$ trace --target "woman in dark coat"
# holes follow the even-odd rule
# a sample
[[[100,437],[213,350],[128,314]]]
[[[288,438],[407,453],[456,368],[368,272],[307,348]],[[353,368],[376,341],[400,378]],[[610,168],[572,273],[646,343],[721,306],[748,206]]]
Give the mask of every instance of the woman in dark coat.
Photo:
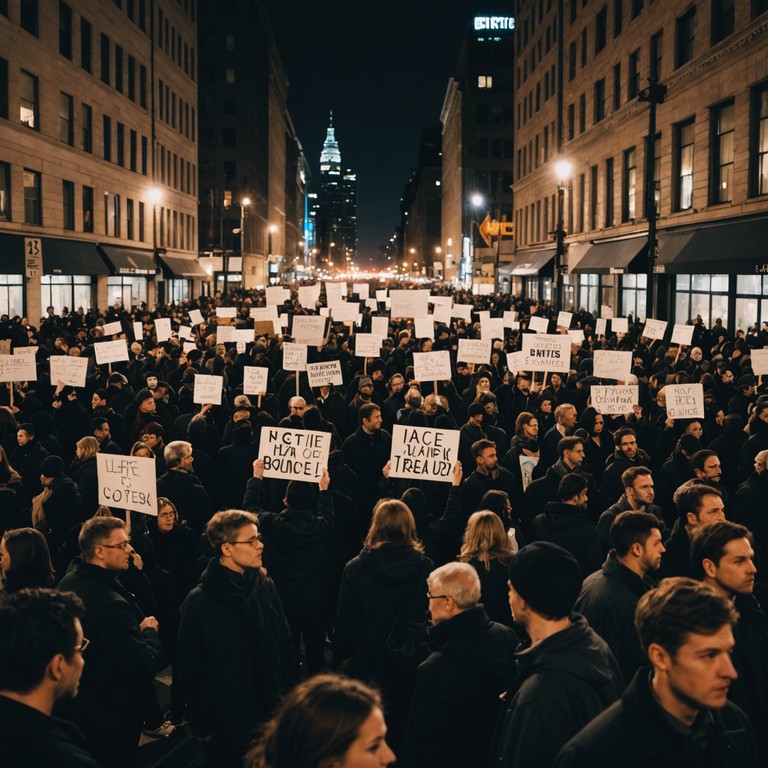
[[[76,484],[80,495],[84,520],[92,517],[99,505],[98,494],[98,479],[96,457],[99,446],[98,440],[91,436],[86,436],[76,442],[76,456],[72,464],[72,477]]]
[[[46,540],[41,532],[32,528],[18,528],[4,534],[0,542],[0,568],[3,578],[2,592],[9,594],[25,588],[51,588],[54,583],[54,573]]]
[[[579,423],[589,434],[589,439],[585,441],[585,456],[589,470],[595,480],[596,485],[600,486],[606,461],[614,452],[614,446],[612,436],[606,428],[604,416],[598,412],[595,408],[590,406],[582,412]]]

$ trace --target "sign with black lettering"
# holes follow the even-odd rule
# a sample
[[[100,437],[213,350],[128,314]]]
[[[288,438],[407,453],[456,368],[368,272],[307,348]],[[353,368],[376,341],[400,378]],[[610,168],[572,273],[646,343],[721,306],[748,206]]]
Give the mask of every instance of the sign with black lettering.
[[[447,430],[399,425],[393,425],[392,442],[390,458],[390,477],[451,482],[453,467],[458,459],[459,434],[458,430]]]
[[[99,490],[99,504],[111,507],[141,512],[153,516],[157,516],[156,468],[155,459],[131,456],[97,453],[97,474]]]
[[[704,402],[703,387],[702,383],[691,384],[669,385],[662,388],[666,398],[666,408],[668,417],[674,419],[704,418]]]
[[[528,333],[522,335],[522,350],[525,355],[523,369],[532,371],[537,370],[566,373],[570,370],[571,342],[570,336],[565,334],[546,334],[540,333],[532,334]]]
[[[266,426],[262,428],[259,449],[259,456],[264,462],[264,476],[268,477],[311,482],[319,482],[323,469],[327,468],[331,439],[330,433]]]

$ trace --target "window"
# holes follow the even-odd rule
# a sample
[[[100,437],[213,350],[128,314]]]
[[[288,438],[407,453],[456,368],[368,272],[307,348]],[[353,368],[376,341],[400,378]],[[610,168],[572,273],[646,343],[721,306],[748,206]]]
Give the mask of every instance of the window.
[[[129,198],[126,201],[126,235],[127,239],[132,240],[134,239],[134,200]]]
[[[146,136],[141,136],[141,174],[147,176],[148,147],[148,140]]]
[[[613,68],[613,110],[616,111],[620,108],[621,104],[621,64],[617,63]]]
[[[640,56],[640,48],[630,54],[628,64],[628,99],[632,99],[638,96],[640,86],[639,62]]]
[[[122,276],[109,277],[107,283],[108,292],[107,303],[111,306],[118,300],[124,307],[128,308],[139,305],[147,302],[147,278],[143,276],[136,276],[120,275]]]
[[[653,176],[654,198],[654,209],[657,216],[660,215],[661,166],[661,133],[657,133],[655,137],[652,150],[653,152]],[[645,137],[645,151],[650,152],[648,137]],[[647,201],[644,201],[644,212],[647,219],[648,216]],[[646,185],[650,183],[650,179],[646,179]]]
[[[694,46],[695,10],[695,6],[692,6],[686,13],[676,19],[676,52],[675,57],[676,69],[682,66],[693,58]]]
[[[597,54],[605,48],[607,35],[607,6],[603,6],[596,15],[595,30],[595,54]]]
[[[751,94],[750,131],[749,175],[750,196],[755,196],[768,194],[768,83],[764,83],[752,89]]]
[[[66,230],[75,230],[75,186],[73,181],[63,180],[62,185],[63,221],[63,228]]]
[[[613,30],[614,38],[618,37],[622,31],[623,21],[623,0],[614,0],[613,6],[614,12],[614,25]]]
[[[613,158],[607,158],[605,162],[605,227],[612,227],[614,223],[614,162]]]
[[[631,18],[633,19],[637,17],[641,12],[643,8],[644,4],[644,0],[631,0]]]
[[[225,80],[226,84],[235,84],[235,68],[225,68]]]
[[[140,65],[140,84],[139,88],[140,94],[140,105],[143,109],[147,107],[147,70],[144,65]]]
[[[53,306],[56,313],[60,314],[64,307],[74,310],[81,308],[86,311],[92,307],[92,278],[88,275],[42,275],[41,280],[41,300],[42,306]]]
[[[39,31],[38,22],[38,0],[20,0],[20,23],[22,28],[34,36],[38,36]]]
[[[137,140],[138,136],[136,131],[131,129],[130,132],[129,165],[130,170],[135,172],[137,169],[137,155],[138,149]]]
[[[711,155],[711,178],[710,198],[711,204],[730,202],[733,198],[733,177],[735,122],[735,108],[733,100],[711,110],[711,135],[710,139]]]
[[[123,166],[125,165],[125,127],[123,123],[118,122],[116,126],[116,161],[118,165]]]
[[[83,186],[82,191],[83,232],[94,232],[94,223],[94,188],[87,186]]]
[[[623,179],[622,190],[622,221],[625,222],[635,219],[636,211],[635,201],[636,187],[636,148],[632,147],[624,151],[623,156],[623,171],[622,175]]]
[[[90,153],[92,152],[92,106],[85,104],[81,104],[81,125],[82,147],[83,150]]]
[[[751,0],[751,18],[754,19],[758,16],[768,11],[768,0]]]
[[[583,133],[586,129],[586,94],[581,94],[579,101],[579,133]]]
[[[105,232],[107,236],[116,237],[120,237],[120,196],[107,192],[104,195],[105,209]]]
[[[90,22],[81,17],[80,30],[80,64],[81,68],[90,73],[92,70],[92,30]]]
[[[23,300],[25,277],[20,274],[0,274],[0,314],[6,314],[12,317],[17,315],[21,317],[24,313]]]
[[[598,189],[598,165],[590,166],[590,207],[589,212],[590,230],[597,230]]]
[[[170,303],[181,303],[189,300],[190,296],[190,292],[189,288],[190,280],[181,278],[173,278],[166,281],[167,292],[166,301]]]
[[[24,212],[24,223],[38,225],[42,225],[41,175],[39,172],[25,168],[23,172]]]
[[[753,327],[760,329],[762,324],[768,322],[768,276],[760,275],[737,275],[736,280],[736,309],[735,326],[737,330],[749,331]]]
[[[700,315],[705,326],[711,327],[716,319],[722,319],[723,325],[728,326],[728,297],[729,275],[711,275],[707,274],[693,275],[680,275],[675,276],[675,323],[686,323]]]
[[[68,59],[72,60],[72,9],[65,3],[60,0],[59,5],[59,51],[61,55]]]
[[[605,118],[605,79],[603,78],[594,83],[594,113],[593,120],[595,124]]]
[[[145,215],[145,206],[144,202],[139,201],[139,206],[138,229],[137,238],[138,240],[143,241],[144,239]]]
[[[493,85],[493,77],[490,75],[478,75],[478,89],[492,89]]]
[[[596,274],[591,274],[579,274],[578,297],[578,303],[580,308],[585,308],[588,312],[595,313],[599,312],[600,275]]]
[[[123,48],[117,44],[115,47],[115,89],[122,94],[123,91]]]
[[[646,318],[647,282],[647,274],[626,274],[621,277],[622,289],[622,300],[621,309],[622,315],[627,316],[631,315],[636,320]]]
[[[8,71],[8,61],[0,56],[0,118],[5,118],[6,120],[9,116],[9,94]]]
[[[578,179],[578,190],[579,200],[577,224],[577,232],[583,232],[585,227],[586,185],[586,179],[585,174],[579,174]]]
[[[60,91],[60,140],[70,146],[74,146],[74,102],[72,96]]]
[[[587,29],[583,28],[581,35],[581,66],[585,67],[587,63]]]
[[[734,32],[735,14],[735,4],[734,0],[713,0],[712,5],[712,15],[711,40],[713,45],[719,42]]]
[[[136,97],[136,65],[135,58],[129,54],[127,58],[128,76],[128,97],[131,101],[135,101]]]
[[[676,181],[675,198],[675,210],[687,210],[692,208],[693,188],[694,131],[694,119],[675,125],[675,167],[673,175]]]
[[[575,108],[574,104],[568,104],[568,124],[567,128],[568,134],[568,140],[573,140],[575,136]]]
[[[237,144],[237,133],[236,129],[226,128],[222,130],[222,146],[226,148],[234,148]]]
[[[0,162],[0,221],[11,221],[11,167],[9,163],[5,162]]]
[[[575,41],[570,43],[569,50],[569,67],[568,74],[569,82],[575,78],[576,72],[576,66],[577,58],[576,45]]]
[[[108,37],[102,33],[101,38],[101,81],[108,85],[110,84],[110,42]]]
[[[24,70],[21,70],[19,84],[20,110],[20,122],[30,128],[37,130],[40,128],[39,123],[38,78]]]

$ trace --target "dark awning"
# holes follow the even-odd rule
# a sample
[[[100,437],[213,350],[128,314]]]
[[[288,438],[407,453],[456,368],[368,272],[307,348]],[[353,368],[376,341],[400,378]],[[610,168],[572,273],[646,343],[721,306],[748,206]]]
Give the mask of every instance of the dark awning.
[[[143,250],[135,248],[120,247],[101,244],[99,249],[105,257],[112,268],[112,273],[116,275],[123,274],[155,274],[157,267],[153,258],[153,252],[149,250]]]
[[[0,233],[0,264],[2,264],[2,271],[7,274],[25,274],[24,239],[22,236],[3,233]]]
[[[576,274],[580,273],[601,274],[620,274],[626,272],[646,272],[647,266],[644,258],[647,252],[647,237],[635,237],[618,241],[594,243],[569,272]],[[637,262],[632,263],[637,257]]]
[[[109,275],[109,269],[94,243],[71,240],[61,240],[42,237],[42,257],[44,274],[89,275]]]
[[[552,248],[541,250],[521,250],[516,253],[510,274],[515,275],[538,275],[542,269],[548,265],[556,255],[556,249]]]
[[[173,277],[194,278],[201,277],[208,278],[208,275],[194,258],[187,258],[179,256],[171,256],[167,254],[160,254],[159,257],[165,269],[168,276]]]
[[[719,273],[724,274],[755,274],[756,270],[762,270],[768,262],[766,247],[768,240],[768,217],[677,231],[663,231],[659,233],[659,248],[658,271],[675,274]]]

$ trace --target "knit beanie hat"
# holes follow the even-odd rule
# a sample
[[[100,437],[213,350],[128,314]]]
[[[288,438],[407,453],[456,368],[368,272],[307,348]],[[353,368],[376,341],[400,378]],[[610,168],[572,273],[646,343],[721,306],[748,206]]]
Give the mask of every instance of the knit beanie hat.
[[[45,477],[49,477],[54,478],[58,477],[64,473],[65,469],[64,461],[59,457],[55,455],[49,455],[41,462],[40,469],[40,474]]]

